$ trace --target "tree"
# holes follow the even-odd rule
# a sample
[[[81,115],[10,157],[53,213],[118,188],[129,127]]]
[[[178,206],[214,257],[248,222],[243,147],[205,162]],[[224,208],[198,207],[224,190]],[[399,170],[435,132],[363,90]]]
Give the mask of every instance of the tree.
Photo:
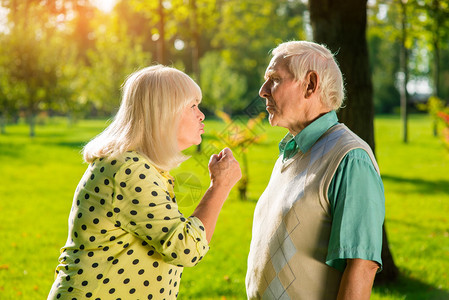
[[[351,0],[315,0],[309,2],[309,8],[314,40],[319,43],[325,44],[334,52],[345,77],[347,98],[345,109],[340,111],[339,116],[344,123],[369,144],[374,152],[374,112],[372,96],[372,86],[370,74],[368,51],[366,36],[367,12],[367,1]],[[376,278],[377,282],[394,281],[398,275],[398,270],[393,260],[389,247],[385,227],[383,231],[383,239],[382,258],[384,265],[384,270]]]

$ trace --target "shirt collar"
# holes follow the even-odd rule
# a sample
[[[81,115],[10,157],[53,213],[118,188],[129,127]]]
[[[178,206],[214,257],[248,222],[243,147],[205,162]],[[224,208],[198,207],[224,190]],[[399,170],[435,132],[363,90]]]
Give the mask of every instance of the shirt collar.
[[[282,139],[279,145],[280,154],[283,154],[283,160],[289,159],[295,155],[299,150],[303,153],[306,153],[327,130],[338,123],[338,119],[335,111],[331,111],[320,117],[314,121],[301,131],[294,137],[290,132]]]

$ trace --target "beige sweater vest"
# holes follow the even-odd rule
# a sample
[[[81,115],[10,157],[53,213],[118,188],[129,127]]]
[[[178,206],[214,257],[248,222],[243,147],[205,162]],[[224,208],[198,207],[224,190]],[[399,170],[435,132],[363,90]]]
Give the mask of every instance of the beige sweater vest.
[[[325,264],[332,223],[329,201],[327,197],[329,185],[339,164],[348,151],[357,148],[362,148],[369,154],[377,172],[378,167],[371,150],[367,144],[341,123],[327,130],[306,154],[300,152],[284,163],[280,156],[275,165],[268,185],[257,204],[254,215],[252,238],[249,256],[246,283],[248,299],[303,299],[307,300],[322,299],[335,299],[337,295],[342,273]]]

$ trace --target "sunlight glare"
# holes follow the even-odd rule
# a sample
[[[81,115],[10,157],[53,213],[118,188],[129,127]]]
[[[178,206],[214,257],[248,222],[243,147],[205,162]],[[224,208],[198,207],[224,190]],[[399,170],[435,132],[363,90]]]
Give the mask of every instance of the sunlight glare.
[[[113,9],[117,1],[118,0],[91,0],[92,4],[96,6],[97,8],[106,13],[110,13]]]

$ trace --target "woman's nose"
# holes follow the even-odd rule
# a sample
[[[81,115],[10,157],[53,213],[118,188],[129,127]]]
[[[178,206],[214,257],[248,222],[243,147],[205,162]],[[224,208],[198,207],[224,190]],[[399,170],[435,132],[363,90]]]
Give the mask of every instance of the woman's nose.
[[[204,113],[198,108],[198,116],[201,122],[204,121],[205,117]]]

